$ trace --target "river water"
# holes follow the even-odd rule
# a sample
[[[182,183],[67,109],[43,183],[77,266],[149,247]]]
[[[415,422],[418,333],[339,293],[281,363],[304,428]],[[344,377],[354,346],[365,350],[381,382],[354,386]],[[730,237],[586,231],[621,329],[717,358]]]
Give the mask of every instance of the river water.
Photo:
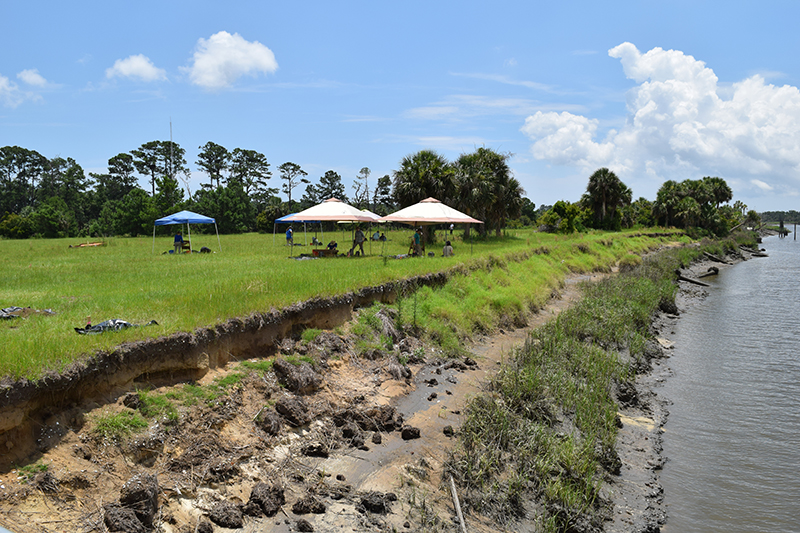
[[[723,270],[711,284],[708,297],[684,312],[670,337],[676,344],[668,364],[674,373],[658,393],[671,402],[663,440],[666,462],[661,477],[669,519],[662,531],[671,533],[710,532],[800,532],[800,239],[771,237],[763,241],[769,258],[756,258]]]

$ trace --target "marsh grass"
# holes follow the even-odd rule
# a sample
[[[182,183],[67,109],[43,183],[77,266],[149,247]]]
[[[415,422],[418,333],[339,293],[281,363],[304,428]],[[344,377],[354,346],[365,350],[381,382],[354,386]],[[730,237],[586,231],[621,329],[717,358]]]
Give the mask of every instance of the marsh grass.
[[[420,302],[420,295],[408,295],[402,314],[412,325],[422,320],[417,315],[423,304],[431,308],[428,326],[449,350],[456,353],[464,331],[490,329],[500,315],[517,316],[525,307],[541,305],[567,272],[586,272],[608,268],[624,254],[642,252],[667,239],[638,236],[632,233],[592,234],[570,237],[517,230],[502,238],[465,243],[455,241],[456,257],[444,258],[439,255],[431,258],[385,259],[406,252],[411,230],[387,231],[388,242],[380,246],[374,244],[367,257],[299,261],[288,258],[309,251],[311,247],[286,247],[280,238],[255,234],[222,236],[221,253],[172,255],[159,253],[172,247],[170,237],[156,237],[154,254],[152,238],[111,238],[100,248],[67,248],[81,242],[77,239],[0,241],[0,305],[51,309],[56,313],[0,322],[0,376],[36,378],[48,370],[60,371],[75,360],[128,342],[216,325],[228,319],[281,308],[306,299],[340,295],[365,287],[433,272],[457,270],[479,279],[487,268],[497,273],[461,290],[471,300],[468,309],[454,317],[458,325],[452,333],[447,300]],[[94,324],[116,317],[138,325],[155,319],[159,324],[92,336],[77,335],[72,329],[85,326],[88,315]],[[524,275],[534,293],[514,304],[513,278]],[[192,234],[193,244],[217,250],[216,236]],[[573,245],[578,238],[589,252],[575,253]],[[349,234],[333,237],[345,244]],[[471,292],[479,286],[485,287],[482,292]]]
[[[539,527],[544,531],[567,531],[582,528],[587,521],[597,527],[602,520],[603,504],[600,500],[600,489],[606,471],[614,468],[617,406],[613,393],[616,382],[631,382],[635,378],[631,365],[620,355],[623,351],[634,359],[642,356],[652,317],[663,301],[675,301],[674,269],[689,263],[708,248],[694,247],[668,250],[646,258],[634,270],[582,287],[583,298],[552,321],[534,331],[525,344],[492,380],[489,392],[477,396],[469,403],[457,446],[446,465],[465,491],[463,499],[466,506],[491,515],[503,523],[525,515],[530,506],[523,503],[535,498],[539,507]],[[595,256],[591,247],[587,251],[579,250],[583,256]],[[614,256],[623,256],[630,252],[621,247]],[[715,247],[731,248],[732,244],[715,243]],[[604,243],[606,251],[617,245]]]

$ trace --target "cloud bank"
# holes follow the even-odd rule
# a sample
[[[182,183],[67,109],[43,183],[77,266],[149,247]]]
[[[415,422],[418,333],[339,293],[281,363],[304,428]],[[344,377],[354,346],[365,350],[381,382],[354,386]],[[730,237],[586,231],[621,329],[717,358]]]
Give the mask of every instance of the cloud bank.
[[[260,73],[273,73],[278,67],[273,51],[257,41],[248,42],[237,33],[232,34],[222,31],[213,35],[208,39],[199,39],[195,48],[191,65],[184,69],[188,74],[190,79],[193,84],[212,90],[218,90],[232,86],[239,78],[245,75],[256,75]]]
[[[775,87],[756,75],[735,83],[730,87],[720,87],[718,77],[704,63],[680,51],[655,48],[643,54],[633,44],[625,42],[609,51],[609,56],[620,60],[625,76],[638,84],[626,94],[627,121],[621,127],[608,131],[602,139],[598,139],[599,120],[565,112],[539,112],[527,118],[521,131],[532,140],[531,151],[535,158],[588,171],[604,166],[613,169],[623,179],[653,178],[659,184],[667,179],[696,179],[709,175],[738,180],[745,186],[762,192],[773,191],[795,194],[800,163],[800,91],[794,86]]]

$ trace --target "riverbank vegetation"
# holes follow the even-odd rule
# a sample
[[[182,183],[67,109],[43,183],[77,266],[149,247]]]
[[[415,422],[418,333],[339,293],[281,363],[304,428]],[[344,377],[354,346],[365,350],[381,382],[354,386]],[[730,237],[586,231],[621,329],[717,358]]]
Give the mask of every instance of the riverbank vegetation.
[[[621,384],[631,384],[648,355],[648,344],[654,342],[649,329],[654,313],[673,304],[676,288],[674,271],[707,252],[719,255],[738,250],[738,244],[754,242],[749,234],[739,238],[665,250],[645,258],[639,265],[593,284],[585,284],[581,300],[530,335],[528,341],[493,378],[487,392],[475,397],[466,408],[466,420],[460,429],[458,445],[451,454],[448,469],[458,483],[464,506],[506,523],[524,516],[538,516],[542,531],[570,531],[600,529],[606,505],[600,498],[600,487],[607,473],[618,473],[620,462],[615,450],[618,406],[616,392]]]

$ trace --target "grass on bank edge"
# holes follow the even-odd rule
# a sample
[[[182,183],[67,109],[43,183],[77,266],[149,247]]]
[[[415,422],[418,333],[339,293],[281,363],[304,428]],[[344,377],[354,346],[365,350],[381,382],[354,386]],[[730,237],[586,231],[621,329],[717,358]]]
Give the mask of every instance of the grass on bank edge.
[[[61,371],[75,360],[103,350],[110,350],[119,344],[219,324],[228,319],[276,309],[311,298],[331,296],[432,272],[455,271],[482,276],[481,271],[496,264],[519,263],[534,254],[543,260],[527,277],[534,286],[544,283],[541,294],[520,306],[538,305],[568,272],[585,272],[609,267],[627,253],[639,253],[665,238],[644,237],[634,232],[581,234],[566,236],[519,230],[511,234],[481,242],[458,243],[457,256],[397,260],[379,256],[377,244],[371,256],[361,258],[300,261],[288,260],[288,247],[271,244],[271,237],[260,235],[226,236],[222,253],[173,257],[152,252],[151,239],[110,239],[106,246],[87,249],[68,249],[69,239],[16,241],[0,241],[0,280],[0,306],[17,305],[56,311],[52,316],[33,315],[26,319],[0,322],[0,377],[35,379],[47,371]],[[514,294],[501,290],[503,280],[496,281],[484,296],[472,295],[473,316],[462,316],[459,330],[485,329],[506,304],[501,298],[514,299]],[[117,317],[140,325],[154,318],[160,325],[90,336],[77,335],[72,328],[84,325],[88,315],[94,323]],[[431,301],[431,328],[451,352],[457,349],[456,338],[449,331],[447,306]],[[407,251],[404,231],[387,232],[391,240],[379,251],[389,255]],[[416,307],[408,306],[410,322],[417,327]],[[156,250],[163,248],[162,238],[156,239]],[[417,295],[416,303],[426,298]]]
[[[552,321],[533,332],[526,343],[493,379],[488,392],[478,396],[469,403],[456,447],[452,452],[446,468],[458,482],[464,506],[505,523],[524,516],[536,516],[541,530],[552,532],[601,528],[605,504],[598,495],[605,476],[620,466],[615,449],[618,407],[613,394],[615,384],[634,381],[636,364],[646,349],[652,315],[666,302],[674,302],[676,287],[673,272],[707,251],[721,255],[748,240],[744,237],[720,242],[705,242],[700,246],[666,250],[643,260],[640,265],[622,274],[583,287],[583,298]]]

